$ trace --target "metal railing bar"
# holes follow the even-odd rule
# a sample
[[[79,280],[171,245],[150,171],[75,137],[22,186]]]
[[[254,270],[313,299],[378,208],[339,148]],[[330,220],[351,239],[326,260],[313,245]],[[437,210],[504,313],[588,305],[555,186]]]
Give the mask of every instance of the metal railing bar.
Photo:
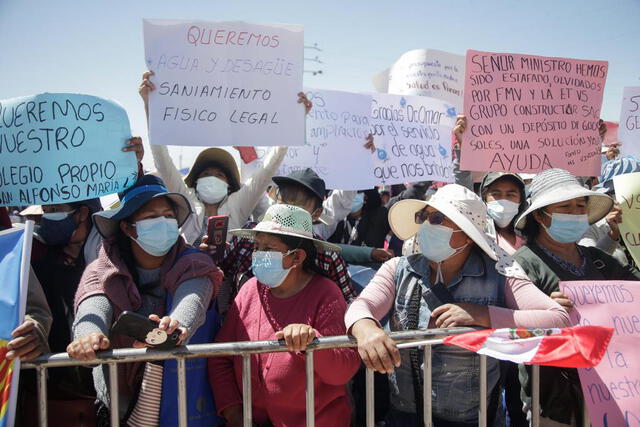
[[[479,422],[479,427],[487,427],[487,356],[482,354],[480,356],[480,391],[479,389],[480,397]]]
[[[532,365],[532,402],[531,417],[532,427],[538,427],[540,424],[540,398],[539,393],[540,387],[540,370],[538,365]]]
[[[47,393],[47,368],[39,366],[37,369],[37,378],[38,398],[39,420],[39,425],[42,427],[47,427],[48,423]]]
[[[118,367],[116,363],[112,362],[109,365],[109,378],[110,400],[110,410],[111,426],[115,427],[119,426],[120,417],[119,416],[119,401],[118,378]]]
[[[370,369],[366,369],[365,378],[366,402],[366,427],[375,427],[375,401],[374,396],[375,390],[374,375],[374,371]]]
[[[180,427],[188,427],[187,418],[187,399],[186,374],[186,360],[183,358],[177,360],[178,389],[178,421]]]
[[[159,350],[147,348],[137,349],[117,349],[98,352],[96,359],[90,361],[91,365],[114,363],[127,363],[132,362],[187,358],[197,358],[246,354],[288,352],[287,346],[281,341],[271,340],[269,341],[259,341],[188,345],[169,350]],[[423,341],[424,342],[432,338],[463,333],[473,331],[473,328],[447,328],[415,331],[392,332],[389,336],[400,345]],[[59,353],[42,356],[29,362],[22,363],[22,369],[32,369],[38,366],[55,367],[87,365],[87,363],[70,357],[65,353]],[[308,350],[317,350],[333,348],[353,348],[358,346],[355,338],[344,335],[332,337],[323,337],[308,346]]]
[[[423,397],[424,427],[432,427],[432,347],[428,345],[425,345],[423,351],[424,351],[423,358]]]
[[[306,381],[306,427],[315,427],[315,401],[314,378],[314,351],[306,349],[305,359]]]
[[[252,427],[253,424],[252,419],[252,401],[251,378],[251,354],[244,354],[242,362],[242,381],[243,387],[242,391],[243,397],[243,423],[244,427]]]

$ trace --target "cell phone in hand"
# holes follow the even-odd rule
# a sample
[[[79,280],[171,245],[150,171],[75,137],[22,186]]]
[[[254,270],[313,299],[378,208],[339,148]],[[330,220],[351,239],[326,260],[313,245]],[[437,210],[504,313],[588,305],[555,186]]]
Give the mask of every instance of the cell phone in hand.
[[[177,328],[173,333],[168,334],[164,331],[158,329],[159,324],[140,314],[129,311],[124,311],[119,317],[113,325],[111,329],[111,334],[123,335],[134,338],[139,341],[157,349],[170,349],[176,347],[180,338],[181,331]]]
[[[224,255],[224,252],[226,248],[226,239],[228,227],[229,217],[228,215],[222,215],[218,216],[212,216],[208,218],[208,244],[217,248],[213,257],[216,262],[220,261]]]
[[[258,158],[257,153],[254,147],[252,146],[238,146],[237,149],[243,162],[246,164],[250,163]]]

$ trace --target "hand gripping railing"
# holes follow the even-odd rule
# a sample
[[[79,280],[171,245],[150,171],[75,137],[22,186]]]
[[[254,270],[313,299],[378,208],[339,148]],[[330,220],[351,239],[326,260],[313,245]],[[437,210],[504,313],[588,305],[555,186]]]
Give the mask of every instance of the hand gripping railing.
[[[99,352],[96,359],[88,362],[71,358],[65,353],[46,355],[22,364],[22,369],[37,369],[37,379],[39,418],[41,426],[47,427],[47,369],[55,367],[107,364],[109,368],[110,409],[111,425],[115,427],[119,425],[117,364],[124,363],[176,359],[178,380],[178,418],[180,427],[187,427],[185,360],[189,358],[198,358],[239,355],[243,357],[242,369],[243,393],[243,419],[245,427],[252,427],[251,382],[251,369],[250,358],[251,354],[285,352],[289,351],[283,342],[274,341],[259,341],[188,345],[169,350],[137,349],[118,349]],[[469,328],[450,328],[395,332],[389,334],[399,348],[424,347],[424,390],[431,390],[431,346],[441,344],[445,336],[467,332],[473,330]],[[306,422],[308,427],[315,427],[314,392],[314,351],[324,349],[358,347],[355,338],[348,336],[334,336],[316,339],[306,350]],[[480,355],[480,389],[479,426],[486,427],[487,413],[487,356]],[[366,369],[366,427],[374,427],[374,393],[373,370]],[[532,426],[539,426],[539,366],[533,366],[532,375]],[[430,427],[432,423],[432,404],[430,392],[424,392],[424,425]]]

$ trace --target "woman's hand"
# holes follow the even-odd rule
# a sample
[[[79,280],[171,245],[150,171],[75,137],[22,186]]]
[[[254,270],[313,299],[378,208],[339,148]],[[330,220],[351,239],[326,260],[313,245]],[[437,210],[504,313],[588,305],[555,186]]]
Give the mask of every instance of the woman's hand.
[[[457,303],[453,304],[445,304],[436,308],[431,315],[435,320],[435,324],[437,328],[446,328],[464,326],[482,326],[487,328],[491,327],[488,307],[470,303]]]
[[[154,74],[152,71],[148,71],[144,73],[143,72],[142,81],[139,87],[138,92],[142,99],[144,103],[145,111],[148,118],[148,101],[149,93],[155,90],[155,86],[150,79]]]
[[[394,257],[394,255],[393,251],[389,249],[379,248],[374,248],[371,252],[371,257],[374,261],[381,262],[385,262]]]
[[[224,254],[218,254],[218,246],[214,245],[210,245],[208,242],[208,236],[204,235],[198,248],[203,251],[208,253],[212,258],[219,260],[223,258]],[[227,242],[225,242],[225,250],[231,245]]]
[[[276,339],[284,339],[289,351],[294,352],[299,352],[304,351],[309,344],[313,341],[317,334],[316,330],[309,325],[303,324],[289,324],[281,331],[276,331]]]
[[[358,345],[358,352],[366,367],[381,373],[392,373],[395,367],[399,367],[401,362],[400,353],[394,341],[371,319],[365,318],[357,321],[351,328],[351,334],[356,338]]]
[[[573,302],[564,294],[561,292],[557,291],[551,293],[550,298],[551,298],[568,312],[570,312],[573,308]]]
[[[242,405],[234,405],[226,408],[222,411],[222,416],[227,420],[226,426],[233,427],[243,427],[243,410]]]
[[[161,318],[155,314],[149,315],[149,319],[155,322],[159,322],[158,329],[166,332],[167,335],[171,335],[175,331],[179,329],[180,331],[180,335],[178,345],[180,345],[185,341],[187,336],[187,332],[186,328],[180,326],[178,321],[168,316],[165,316]]]
[[[140,164],[142,160],[144,155],[144,148],[141,137],[131,137],[127,142],[125,146],[121,151],[128,152],[135,152],[137,161]]]
[[[618,205],[607,214],[605,218],[611,230],[609,233],[609,236],[612,240],[617,241],[619,240],[620,236],[619,224],[622,222],[622,211]]]
[[[373,153],[374,153],[376,149],[374,142],[374,138],[372,134],[371,133],[367,136],[366,140],[366,144],[365,142],[364,148],[370,150],[372,154]]]
[[[12,339],[7,345],[7,349],[6,358],[11,360],[19,357],[22,361],[32,360],[44,353],[46,346],[42,341],[39,336],[34,322],[27,320],[15,329],[12,333]]]
[[[465,115],[458,115],[456,121],[453,131],[456,142],[453,149],[459,150],[462,143],[462,136],[466,128],[467,124],[467,120]]]
[[[309,100],[304,92],[299,92],[298,95],[297,93],[298,97],[297,103],[301,103],[304,104],[305,110],[305,115],[309,114],[312,108],[313,103]]]
[[[86,361],[95,359],[97,350],[107,350],[110,346],[110,341],[103,333],[92,333],[75,340],[67,346],[67,353],[72,357],[77,359]]]

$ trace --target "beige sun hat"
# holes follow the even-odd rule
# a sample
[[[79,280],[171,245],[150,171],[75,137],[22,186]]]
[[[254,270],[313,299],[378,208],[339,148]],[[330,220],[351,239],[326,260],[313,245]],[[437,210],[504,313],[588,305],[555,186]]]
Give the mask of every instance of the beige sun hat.
[[[236,236],[253,239],[257,233],[265,233],[303,238],[312,241],[318,250],[327,251],[340,252],[341,248],[339,246],[317,239],[313,238],[313,229],[312,218],[308,211],[293,205],[280,204],[276,204],[269,207],[262,220],[252,229],[238,229],[230,230],[229,233]]]
[[[559,203],[577,198],[584,197],[588,197],[588,220],[591,225],[603,218],[611,209],[614,203],[613,199],[605,194],[585,188],[578,181],[576,177],[566,170],[557,168],[553,168],[544,171],[536,175],[533,179],[530,189],[530,196],[527,209],[522,213],[515,223],[516,228],[521,229],[525,226],[528,215],[539,209],[555,203]]]
[[[213,166],[217,166],[222,168],[227,176],[230,191],[235,193],[240,187],[240,173],[236,162],[232,155],[227,151],[221,148],[216,147],[212,147],[202,151],[197,157],[192,167],[187,175],[184,179],[185,184],[191,188],[195,188],[197,179],[201,172],[208,167]]]
[[[393,205],[389,212],[389,221],[391,229],[398,238],[405,240],[415,235],[421,227],[414,221],[415,213],[427,206],[433,207],[450,219],[490,257],[494,260],[498,259],[494,243],[485,233],[487,218],[487,212],[486,205],[477,194],[458,184],[449,184],[440,188],[428,201],[409,199],[400,201]]]

